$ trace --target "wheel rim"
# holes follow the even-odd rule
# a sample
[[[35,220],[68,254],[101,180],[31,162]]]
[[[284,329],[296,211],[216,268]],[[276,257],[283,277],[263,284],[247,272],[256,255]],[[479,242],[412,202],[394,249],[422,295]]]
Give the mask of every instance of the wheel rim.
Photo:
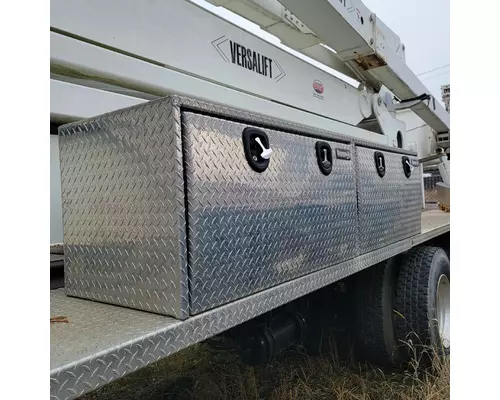
[[[437,316],[439,332],[442,344],[446,348],[450,348],[450,281],[447,276],[443,274],[439,278],[437,290]]]

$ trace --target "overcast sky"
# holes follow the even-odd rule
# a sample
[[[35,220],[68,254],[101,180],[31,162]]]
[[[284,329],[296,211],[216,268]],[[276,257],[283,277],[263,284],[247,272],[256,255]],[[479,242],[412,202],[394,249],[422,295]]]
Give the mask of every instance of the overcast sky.
[[[423,74],[419,77],[437,99],[441,99],[440,85],[449,83],[450,43],[450,33],[449,0],[363,0],[364,4],[400,37],[406,48],[406,62],[416,75],[438,68],[436,71]],[[203,0],[192,0],[192,1],[217,13],[223,17],[275,44],[279,45],[279,40],[263,31],[256,25],[220,7],[215,7]]]

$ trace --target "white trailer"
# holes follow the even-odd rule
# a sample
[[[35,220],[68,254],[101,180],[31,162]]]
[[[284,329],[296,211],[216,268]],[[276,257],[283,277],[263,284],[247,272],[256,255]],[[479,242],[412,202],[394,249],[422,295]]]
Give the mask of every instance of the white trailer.
[[[186,347],[225,332],[243,341],[256,361],[267,360],[305,334],[307,325],[314,325],[340,304],[317,304],[311,294],[330,290],[333,283],[347,282],[358,311],[355,333],[366,358],[384,364],[399,363],[408,356],[396,346],[415,332],[422,341],[450,352],[449,316],[449,212],[425,209],[423,199],[423,167],[429,162],[437,163],[445,186],[449,188],[449,115],[405,64],[404,45],[361,1],[229,0],[210,1],[243,16],[279,38],[287,46],[359,82],[358,88],[187,0],[135,2],[122,0],[75,2],[51,0],[51,240],[55,253],[64,253],[64,285],[60,280],[62,271],[56,254],[51,272],[51,398],[71,400]],[[413,131],[397,116],[411,109],[428,127]],[[274,335],[285,327],[288,335]]]

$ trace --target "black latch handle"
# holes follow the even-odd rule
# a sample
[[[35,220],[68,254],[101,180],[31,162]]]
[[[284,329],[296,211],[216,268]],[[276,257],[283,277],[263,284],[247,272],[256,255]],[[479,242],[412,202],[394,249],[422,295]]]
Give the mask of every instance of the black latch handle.
[[[404,173],[407,178],[410,178],[414,167],[412,166],[408,157],[407,156],[403,156],[402,159],[403,169]]]
[[[318,165],[321,171],[325,175],[329,175],[332,171],[333,163],[331,146],[325,142],[316,142],[316,153]]]
[[[378,151],[374,153],[374,157],[376,170],[378,174],[381,178],[385,176],[386,169],[385,158],[384,154],[381,152],[379,152]]]
[[[270,147],[268,136],[263,130],[250,127],[248,127],[243,130],[242,136],[245,155],[247,161],[253,170],[260,173],[265,171],[269,165],[271,155],[273,151]]]

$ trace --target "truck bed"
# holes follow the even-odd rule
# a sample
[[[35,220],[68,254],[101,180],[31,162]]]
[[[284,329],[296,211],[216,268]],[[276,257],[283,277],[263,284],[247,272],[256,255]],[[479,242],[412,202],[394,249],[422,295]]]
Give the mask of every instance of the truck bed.
[[[241,323],[384,260],[449,231],[449,214],[437,209],[422,212],[422,229],[420,234],[336,265],[268,289],[182,321],[173,318],[111,305],[66,296],[63,288],[51,290],[51,362],[50,382],[52,399],[73,399],[180,350],[190,345],[204,340]]]

